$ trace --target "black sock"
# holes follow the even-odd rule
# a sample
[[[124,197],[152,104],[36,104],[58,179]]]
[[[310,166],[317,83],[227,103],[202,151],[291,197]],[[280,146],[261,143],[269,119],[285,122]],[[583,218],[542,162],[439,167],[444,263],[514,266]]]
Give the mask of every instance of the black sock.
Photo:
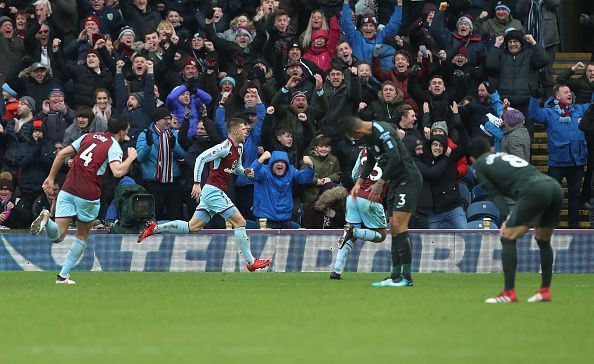
[[[552,278],[552,270],[554,257],[553,252],[550,241],[540,240],[536,240],[538,245],[540,249],[540,255],[542,275],[541,288],[550,287]]]
[[[412,255],[412,245],[409,237],[408,230],[399,234],[395,237],[397,242],[398,247],[398,251],[403,269],[402,270],[402,276],[408,280],[412,281],[411,271]]]
[[[516,240],[512,240],[501,237],[502,249],[502,264],[504,276],[505,288],[506,291],[515,288],[515,276],[517,264],[517,259]]]
[[[398,243],[397,236],[392,236],[391,253],[392,261],[393,269],[392,267],[392,272],[390,278],[393,279],[400,277],[402,270],[402,265],[398,251]]]

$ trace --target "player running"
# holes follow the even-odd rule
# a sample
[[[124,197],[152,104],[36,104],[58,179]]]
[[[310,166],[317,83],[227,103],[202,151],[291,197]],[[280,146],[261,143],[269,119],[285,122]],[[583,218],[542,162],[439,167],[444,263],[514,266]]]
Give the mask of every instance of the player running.
[[[359,139],[365,142],[367,146],[368,158],[374,159],[383,172],[380,178],[367,188],[369,192],[368,200],[372,202],[379,202],[386,181],[390,181],[387,202],[387,214],[391,216],[390,227],[392,238],[391,250],[393,269],[390,277],[380,282],[372,283],[373,286],[407,287],[413,285],[411,272],[412,252],[412,246],[408,232],[408,223],[416,207],[422,184],[422,177],[403,143],[391,124],[380,121],[365,121],[355,116],[348,116],[344,122],[347,136],[353,139]],[[366,163],[360,176],[351,191],[351,195],[358,196],[362,185],[374,169],[375,163]]]
[[[504,290],[498,296],[486,299],[485,303],[504,303],[517,302],[518,298],[515,291],[515,277],[517,262],[516,241],[524,235],[531,227],[535,227],[534,236],[539,247],[540,253],[542,275],[541,286],[538,292],[527,300],[530,302],[549,302],[551,298],[550,288],[552,277],[553,255],[550,240],[555,227],[559,224],[563,197],[562,188],[556,180],[540,172],[526,161],[516,156],[504,153],[498,153],[492,154],[489,142],[482,138],[477,138],[471,142],[469,149],[475,172],[479,183],[489,195],[502,214],[507,216],[506,220],[501,227],[502,259],[504,278]],[[509,210],[505,197],[515,200],[515,205]]]
[[[89,232],[99,212],[102,180],[108,165],[115,177],[119,178],[127,174],[130,166],[137,156],[135,148],[128,148],[127,158],[122,162],[123,152],[119,144],[127,135],[129,128],[129,121],[125,118],[113,116],[108,120],[108,133],[92,133],[83,135],[57,154],[48,176],[43,183],[43,190],[47,191],[53,188],[56,175],[66,159],[73,156],[72,164],[56,200],[55,222],[49,218],[50,212],[44,209],[31,225],[31,233],[36,236],[45,228],[47,236],[55,243],[63,241],[72,218],[77,218],[77,228],[76,239],[66,257],[66,261],[56,279],[56,284],[76,284],[69,277],[72,269],[84,252],[88,239]]]
[[[386,236],[386,216],[382,202],[387,190],[387,185],[384,185],[378,201],[374,202],[369,200],[370,188],[376,181],[380,179],[383,173],[382,169],[376,163],[372,171],[362,184],[356,195],[352,194],[346,197],[346,219],[347,223],[344,227],[344,231],[338,243],[338,251],[334,269],[330,275],[330,279],[336,280],[340,280],[349,255],[357,238],[378,243],[384,241]],[[352,177],[355,181],[359,178],[367,160],[367,150],[363,149],[360,153],[352,173]],[[376,162],[373,159],[370,163]],[[362,229],[362,224],[366,227]]]
[[[150,236],[159,233],[172,233],[183,234],[194,233],[200,230],[217,214],[221,215],[225,220],[230,222],[233,226],[235,241],[247,262],[247,270],[252,271],[266,267],[273,261],[269,259],[255,259],[251,253],[249,239],[246,233],[246,221],[239,211],[225,193],[232,174],[243,175],[253,178],[254,174],[253,169],[242,167],[241,162],[243,143],[247,134],[244,120],[237,118],[232,118],[227,121],[228,138],[221,143],[203,152],[197,157],[194,172],[194,185],[190,195],[200,201],[194,214],[189,222],[178,220],[158,225],[153,220],[141,232],[138,239],[138,243]],[[202,190],[200,180],[204,166],[207,162],[212,162],[209,175]]]

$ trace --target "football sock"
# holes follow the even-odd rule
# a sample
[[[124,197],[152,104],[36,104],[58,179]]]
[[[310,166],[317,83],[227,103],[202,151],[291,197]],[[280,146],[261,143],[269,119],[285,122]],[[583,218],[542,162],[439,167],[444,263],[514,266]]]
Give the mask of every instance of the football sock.
[[[502,248],[502,265],[504,276],[504,290],[506,291],[515,288],[515,278],[517,263],[517,257],[516,240],[506,239],[508,238],[501,238]]]
[[[401,274],[402,270],[402,265],[400,260],[400,256],[398,250],[398,243],[397,236],[392,236],[391,252],[392,262],[392,267],[393,265],[391,276],[390,278],[394,279],[398,278]]]
[[[86,245],[83,241],[77,238],[71,247],[66,257],[66,260],[59,274],[62,278],[68,278],[71,270],[76,264],[82,255],[85,249]]]
[[[552,270],[554,257],[553,252],[550,241],[540,240],[536,240],[538,245],[540,249],[540,255],[542,275],[541,288],[550,287],[552,278]]]
[[[335,272],[341,274],[344,269],[345,266],[349,255],[351,251],[354,244],[355,243],[351,240],[350,240],[346,242],[345,243],[342,248],[338,250],[337,256],[334,269]]]
[[[60,231],[59,227],[52,219],[48,219],[45,229],[47,235],[52,241],[57,240],[60,236]]]
[[[176,221],[171,221],[163,224],[157,225],[154,230],[154,233],[170,233],[185,234],[189,233],[189,222],[180,220],[174,220]]]
[[[357,238],[367,241],[371,241],[378,240],[381,238],[381,234],[373,230],[369,229],[354,228],[353,235]]]
[[[235,241],[248,264],[253,264],[255,259],[252,254],[250,248],[249,238],[247,235],[245,227],[234,227],[234,233]]]
[[[412,280],[411,274],[412,252],[412,244],[409,235],[407,231],[401,233],[396,236],[398,247],[398,252],[400,256],[400,260],[402,264],[402,275],[411,282]]]

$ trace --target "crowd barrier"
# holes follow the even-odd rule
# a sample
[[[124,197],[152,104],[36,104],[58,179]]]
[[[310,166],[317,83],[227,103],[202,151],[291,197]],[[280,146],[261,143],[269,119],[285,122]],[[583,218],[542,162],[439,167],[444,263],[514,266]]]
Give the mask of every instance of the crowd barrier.
[[[135,235],[92,234],[87,249],[75,269],[81,271],[235,272],[246,271],[245,264],[235,244],[232,230],[209,230],[192,235],[156,235],[137,245]],[[410,232],[413,245],[413,272],[501,272],[501,250],[498,232],[494,230],[424,230]],[[343,230],[248,230],[253,254],[257,257],[271,257],[274,261],[269,271],[280,272],[327,272],[332,269],[336,255],[336,243]],[[61,244],[53,244],[42,234],[36,237],[30,235],[7,232],[0,234],[0,270],[55,271],[60,268],[75,236],[70,234]],[[552,244],[555,254],[554,271],[558,273],[594,273],[594,248],[592,232],[583,230],[562,230],[555,232]],[[391,240],[389,235],[384,243],[375,243],[358,241],[351,254],[345,270],[351,272],[387,272],[391,270],[390,246]],[[539,272],[539,249],[531,234],[518,241],[518,272]]]

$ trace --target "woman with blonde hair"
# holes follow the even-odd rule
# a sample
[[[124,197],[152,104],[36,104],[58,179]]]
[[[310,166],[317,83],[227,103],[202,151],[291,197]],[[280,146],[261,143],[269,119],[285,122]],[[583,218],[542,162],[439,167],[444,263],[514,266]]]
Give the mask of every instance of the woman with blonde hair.
[[[328,32],[329,28],[324,14],[321,10],[313,10],[310,16],[310,19],[305,31],[300,35],[299,40],[300,44],[302,45],[304,50],[306,50],[310,48],[312,34],[316,31],[322,29]]]
[[[252,20],[245,14],[241,14],[232,19],[228,29],[223,32],[218,34],[221,38],[231,41],[234,41],[237,33],[237,29],[241,27],[249,30],[253,37],[255,37],[255,28]]]
[[[159,40],[162,41],[164,40],[168,42],[171,37],[172,36],[177,35],[175,29],[175,28],[172,23],[168,20],[163,20],[158,24],[157,28],[157,32],[159,36]]]

